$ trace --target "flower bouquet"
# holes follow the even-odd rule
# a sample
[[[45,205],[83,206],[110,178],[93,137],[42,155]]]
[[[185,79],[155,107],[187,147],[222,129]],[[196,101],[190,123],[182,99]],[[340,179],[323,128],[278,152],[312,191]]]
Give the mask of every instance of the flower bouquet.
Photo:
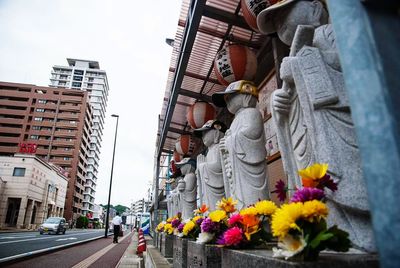
[[[328,168],[328,164],[315,164],[307,168],[299,171],[302,181],[303,188],[296,190],[289,203],[281,206],[272,216],[271,227],[273,235],[278,238],[278,248],[273,248],[273,256],[286,259],[293,258],[298,258],[307,261],[315,260],[318,258],[320,251],[327,249],[342,252],[348,251],[350,244],[348,237],[348,233],[340,229],[335,225],[328,228],[326,221],[328,214],[328,208],[325,203],[325,188],[330,189],[332,191],[337,191],[337,185],[330,177],[327,173]],[[288,191],[281,182],[276,185],[280,187],[275,192],[284,199],[285,195],[282,191]]]
[[[201,230],[201,226],[202,222],[204,219],[204,215],[208,210],[207,206],[206,205],[202,205],[201,207],[195,210],[194,211],[195,216],[180,223],[177,228],[177,233],[175,234],[179,237],[183,237],[190,238],[194,239],[197,238]]]

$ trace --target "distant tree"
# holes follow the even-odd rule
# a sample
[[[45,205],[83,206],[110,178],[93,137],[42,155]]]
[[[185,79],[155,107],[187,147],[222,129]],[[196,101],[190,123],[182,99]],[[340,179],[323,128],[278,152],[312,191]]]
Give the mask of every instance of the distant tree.
[[[110,203],[110,208],[113,208],[114,209],[121,214],[127,210],[125,209],[129,209],[130,208],[122,205],[117,204],[119,205],[114,206],[111,204]],[[107,205],[104,205],[100,204],[100,206],[101,206],[105,209],[107,209]]]
[[[89,221],[87,217],[85,216],[82,216],[78,217],[78,218],[76,222],[76,228],[87,228],[88,226]]]

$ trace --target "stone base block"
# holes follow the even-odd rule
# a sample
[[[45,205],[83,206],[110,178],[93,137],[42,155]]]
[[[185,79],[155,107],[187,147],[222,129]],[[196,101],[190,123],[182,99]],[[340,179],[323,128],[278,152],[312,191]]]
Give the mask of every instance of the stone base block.
[[[324,252],[320,254],[319,259],[314,262],[292,261],[287,261],[275,258],[272,257],[272,251],[268,250],[240,250],[222,249],[221,265],[225,268],[231,268],[256,267],[291,268],[321,268],[319,267],[328,268],[379,268],[378,255],[364,254],[336,253]]]
[[[209,268],[221,268],[221,250],[223,249],[214,245],[209,245],[199,244],[194,241],[188,241],[188,257],[187,255],[188,261],[188,267],[193,268],[198,268],[202,267]]]
[[[176,268],[186,268],[187,266],[187,259],[188,243],[188,239],[184,238],[175,237],[174,241],[173,254],[173,267]]]
[[[166,258],[172,258],[173,256],[173,246],[174,236],[163,233],[161,233],[160,246],[160,250],[162,255]]]

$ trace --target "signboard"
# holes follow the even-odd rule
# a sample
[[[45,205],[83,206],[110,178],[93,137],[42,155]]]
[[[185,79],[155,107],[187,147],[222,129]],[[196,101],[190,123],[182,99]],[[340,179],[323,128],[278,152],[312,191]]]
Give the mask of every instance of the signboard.
[[[22,153],[32,154],[36,153],[37,148],[37,144],[27,143],[22,143],[20,144],[19,145],[19,152]]]

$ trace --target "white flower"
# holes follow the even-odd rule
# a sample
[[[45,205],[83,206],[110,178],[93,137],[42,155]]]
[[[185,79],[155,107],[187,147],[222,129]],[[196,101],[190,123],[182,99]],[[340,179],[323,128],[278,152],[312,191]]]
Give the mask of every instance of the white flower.
[[[280,258],[285,258],[286,260],[301,252],[305,247],[306,243],[302,235],[298,238],[295,238],[292,236],[288,234],[283,239],[278,242],[278,247],[281,247],[279,248],[273,248],[273,257]]]
[[[196,243],[203,244],[204,244],[211,241],[214,237],[214,234],[206,232],[201,232],[198,237],[196,241]]]

